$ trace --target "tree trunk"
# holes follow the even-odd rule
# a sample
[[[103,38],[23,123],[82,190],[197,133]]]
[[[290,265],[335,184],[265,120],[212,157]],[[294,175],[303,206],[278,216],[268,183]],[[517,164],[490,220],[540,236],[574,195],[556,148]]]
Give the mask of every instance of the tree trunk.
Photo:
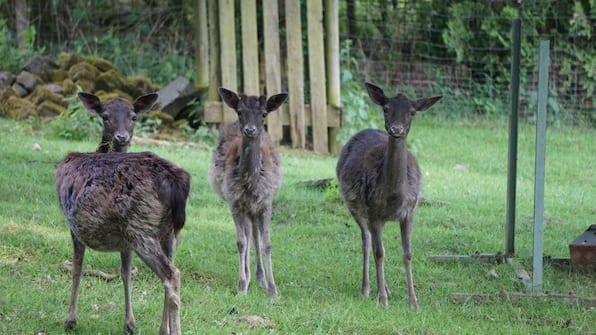
[[[19,49],[23,49],[26,45],[25,44],[26,42],[24,36],[24,32],[29,29],[30,23],[30,8],[26,0],[14,0],[15,15],[16,21],[17,38],[18,44]]]

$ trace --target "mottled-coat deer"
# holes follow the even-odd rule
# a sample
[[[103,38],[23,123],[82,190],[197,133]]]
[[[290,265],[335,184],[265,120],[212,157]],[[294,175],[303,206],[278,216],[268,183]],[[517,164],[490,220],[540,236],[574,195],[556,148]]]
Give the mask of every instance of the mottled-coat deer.
[[[268,290],[269,299],[273,300],[277,294],[271,262],[270,223],[272,212],[272,202],[280,186],[281,172],[280,159],[270,138],[263,125],[268,114],[278,109],[287,98],[287,93],[280,93],[267,98],[263,96],[238,96],[235,92],[219,87],[219,94],[224,102],[238,114],[238,120],[228,124],[221,129],[217,145],[214,151],[209,173],[212,187],[228,204],[236,227],[239,269],[238,292],[246,295],[250,280],[250,240],[254,242],[256,258],[256,274],[259,285]],[[265,263],[263,268],[262,255]]]

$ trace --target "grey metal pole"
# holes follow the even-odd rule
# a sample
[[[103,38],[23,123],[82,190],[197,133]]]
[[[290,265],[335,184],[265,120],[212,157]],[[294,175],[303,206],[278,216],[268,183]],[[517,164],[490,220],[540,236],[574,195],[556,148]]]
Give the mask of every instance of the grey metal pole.
[[[515,18],[512,22],[512,51],[511,74],[511,90],[509,119],[508,162],[506,220],[506,246],[505,253],[506,257],[512,257],[515,253],[515,226],[516,204],[517,147],[518,143],[518,113],[519,97],[520,75],[519,76],[521,40],[520,36],[521,28],[521,18]]]
[[[539,70],[538,93],[538,105],[536,127],[535,162],[534,214],[533,241],[533,260],[532,293],[539,293],[542,291],[543,279],[543,225],[544,203],[545,166],[546,132],[547,104],[548,92],[549,50],[549,41],[540,41]]]

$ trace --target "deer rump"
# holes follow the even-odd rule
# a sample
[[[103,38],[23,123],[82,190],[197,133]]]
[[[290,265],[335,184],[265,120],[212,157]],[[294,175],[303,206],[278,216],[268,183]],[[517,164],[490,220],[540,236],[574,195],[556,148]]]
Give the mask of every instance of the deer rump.
[[[141,243],[147,237],[154,237],[162,241],[172,234],[177,234],[185,223],[185,208],[190,186],[190,177],[188,173],[154,154],[149,152],[129,154],[123,153],[70,153],[59,163],[56,175],[56,189],[59,196],[59,202],[69,224],[73,237],[93,249],[101,251],[124,251],[136,248],[130,243]]]

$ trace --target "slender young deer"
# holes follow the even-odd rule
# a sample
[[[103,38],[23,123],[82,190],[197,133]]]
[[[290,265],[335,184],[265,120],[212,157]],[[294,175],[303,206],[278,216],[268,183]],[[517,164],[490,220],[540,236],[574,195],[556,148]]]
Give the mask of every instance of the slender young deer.
[[[389,293],[384,276],[384,249],[382,237],[382,230],[386,221],[399,221],[404,261],[406,270],[409,304],[413,309],[418,307],[411,270],[411,249],[410,245],[414,212],[422,186],[419,166],[413,155],[407,151],[407,138],[412,120],[416,112],[426,110],[438,101],[442,96],[411,100],[402,93],[388,98],[380,88],[370,83],[365,83],[368,94],[375,104],[382,106],[384,113],[385,132],[371,129],[363,130],[352,137],[342,149],[336,170],[340,188],[345,203],[351,214],[360,227],[361,231],[363,259],[363,273],[361,291],[364,296],[369,296],[370,288],[368,271],[371,242],[375,260],[378,289],[378,302],[386,306]]]
[[[180,335],[180,274],[173,261],[177,238],[186,220],[185,210],[190,187],[190,175],[182,169],[150,152],[136,153],[113,153],[70,153],[61,160],[56,171],[55,186],[61,208],[69,225],[73,246],[73,274],[69,312],[64,324],[66,330],[74,329],[76,325],[77,301],[86,246],[94,250],[120,252],[121,258],[120,270],[124,288],[125,306],[125,323],[124,330],[128,333],[134,333],[135,321],[131,304],[131,260],[133,251],[152,269],[163,282],[165,293],[162,321],[159,334]]]
[[[124,98],[116,98],[102,104],[97,96],[86,92],[79,92],[78,96],[86,109],[101,116],[103,121],[103,129],[102,138],[96,152],[106,153],[107,152],[126,152],[133,135],[134,125],[138,114],[145,112],[151,109],[158,97],[158,93],[151,93],[137,98],[132,104]]]
[[[263,97],[239,95],[224,88],[219,88],[219,94],[224,102],[238,114],[238,121],[230,123],[222,128],[214,153],[209,173],[212,187],[228,204],[236,227],[239,264],[238,292],[246,295],[250,280],[250,239],[254,243],[256,259],[256,274],[259,285],[267,290],[269,299],[275,299],[277,292],[272,269],[271,258],[270,223],[273,199],[280,186],[281,172],[280,159],[268,134],[264,128],[264,121],[268,114],[278,109],[287,98],[287,93],[276,94],[267,99]],[[264,268],[262,262],[262,253],[265,261]]]

